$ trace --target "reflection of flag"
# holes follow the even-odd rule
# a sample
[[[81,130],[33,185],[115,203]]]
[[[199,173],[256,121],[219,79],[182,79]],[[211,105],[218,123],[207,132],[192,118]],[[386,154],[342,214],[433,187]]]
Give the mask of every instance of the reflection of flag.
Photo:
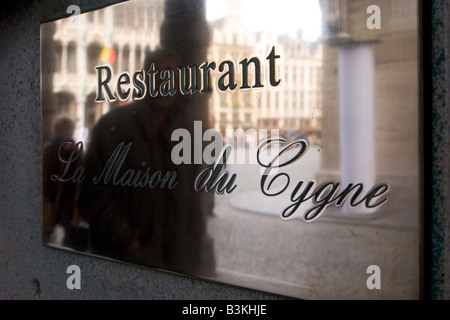
[[[105,46],[104,46],[101,52],[100,57],[100,61],[105,62],[111,63],[112,64],[115,62],[116,58],[115,50],[113,48],[109,48]]]

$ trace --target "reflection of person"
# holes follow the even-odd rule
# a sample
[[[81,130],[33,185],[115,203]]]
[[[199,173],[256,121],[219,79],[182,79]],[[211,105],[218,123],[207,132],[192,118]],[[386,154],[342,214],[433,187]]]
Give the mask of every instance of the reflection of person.
[[[212,247],[205,247],[206,228],[205,221],[206,209],[202,208],[201,202],[194,189],[194,171],[188,165],[176,166],[171,160],[171,150],[175,143],[171,141],[171,133],[178,127],[190,128],[193,124],[184,123],[182,100],[177,95],[164,97],[159,95],[153,98],[147,95],[141,100],[137,100],[128,105],[114,109],[100,119],[93,129],[86,157],[86,175],[80,191],[78,204],[80,213],[90,226],[91,245],[94,252],[122,260],[188,273],[194,273],[211,270],[202,267],[213,261]],[[130,186],[123,186],[116,182],[127,174],[129,179],[138,179],[136,174],[141,171],[141,178],[148,172],[150,178],[158,169],[163,176],[176,172],[177,187],[170,189],[167,185],[143,186],[136,183]],[[177,64],[176,54],[164,49],[158,49],[147,56],[145,64],[145,71],[155,62],[156,69],[176,68]],[[130,149],[119,156],[109,181],[101,173],[108,165],[108,160],[121,142]],[[162,82],[155,76],[157,89]]]
[[[44,200],[43,225],[44,237],[48,237],[54,226],[58,224],[65,227],[70,225],[74,216],[75,202],[77,188],[77,184],[70,182],[51,181],[51,176],[55,174],[61,174],[65,166],[64,161],[68,158],[74,143],[73,137],[75,126],[74,121],[68,117],[61,116],[56,118],[54,126],[54,139],[43,147],[43,188]],[[66,175],[72,175],[76,167],[80,166],[81,161],[81,157],[75,160]]]

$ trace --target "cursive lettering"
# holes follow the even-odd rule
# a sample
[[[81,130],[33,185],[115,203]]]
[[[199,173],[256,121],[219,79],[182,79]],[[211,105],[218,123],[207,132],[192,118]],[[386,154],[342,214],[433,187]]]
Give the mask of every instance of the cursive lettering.
[[[316,182],[312,181],[298,181],[293,190],[290,197],[292,204],[285,208],[282,213],[282,218],[287,218],[293,215],[304,202],[311,200],[315,205],[304,213],[305,220],[310,221],[318,219],[326,208],[333,204],[338,207],[342,206],[350,197],[349,203],[352,208],[361,205],[371,209],[379,207],[387,201],[387,197],[383,197],[389,191],[389,185],[383,184],[374,187],[362,197],[364,186],[360,183],[355,184],[349,183],[339,194],[339,190],[341,186],[341,182],[327,182],[314,189]],[[272,139],[268,139],[259,145],[257,155],[259,164],[266,168],[263,173],[260,184],[261,190],[266,196],[276,196],[282,194],[289,186],[291,182],[290,176],[285,172],[278,173],[269,179],[272,168],[279,168],[284,167],[300,159],[306,152],[308,144],[305,140],[298,140],[291,143],[280,151],[268,164],[265,164],[259,159],[261,150],[268,147],[273,143],[284,143],[287,141],[282,138],[276,138]],[[280,164],[276,163],[284,152],[296,145],[300,145],[299,151],[291,158]],[[275,181],[280,180],[284,177],[284,183],[280,191],[270,191]]]
[[[99,176],[94,176],[93,180],[94,184],[98,184],[102,179],[104,184],[108,184],[111,181],[113,185],[140,187],[147,187],[154,188],[158,187],[162,188],[166,187],[171,190],[175,188],[178,184],[176,171],[169,171],[164,174],[159,170],[152,172],[151,168],[149,167],[142,169],[128,169],[121,173],[121,169],[132,146],[132,142],[131,142],[124,146],[124,142],[118,144],[108,159],[106,164]],[[146,162],[142,162],[142,166],[145,166]]]
[[[71,181],[77,183],[83,182],[84,177],[84,168],[80,167],[76,168],[71,176],[65,177],[69,174],[72,163],[76,161],[80,156],[82,154],[83,146],[82,142],[77,142],[75,145],[73,141],[65,141],[59,146],[58,151],[58,158],[63,164],[64,162],[64,167],[61,175],[53,174],[50,176],[51,181],[67,182]],[[67,159],[64,159],[63,154],[65,149],[67,148],[66,145],[73,145]]]

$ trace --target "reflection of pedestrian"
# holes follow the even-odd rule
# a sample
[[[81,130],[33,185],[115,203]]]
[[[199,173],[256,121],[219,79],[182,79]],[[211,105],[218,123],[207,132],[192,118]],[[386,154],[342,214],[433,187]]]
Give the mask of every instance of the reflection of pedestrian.
[[[123,260],[186,273],[198,273],[207,262],[213,261],[212,248],[205,248],[206,226],[205,219],[206,211],[193,187],[195,178],[193,168],[187,165],[177,166],[171,161],[171,151],[176,142],[171,142],[171,133],[178,128],[190,128],[194,123],[185,123],[183,115],[185,111],[182,104],[182,97],[158,95],[152,98],[147,94],[144,99],[135,101],[129,105],[117,108],[102,117],[93,129],[86,157],[86,174],[78,202],[80,213],[89,223],[92,248],[95,253]],[[130,183],[135,180],[137,172],[141,172],[141,177],[146,176],[150,177],[158,171],[162,177],[176,173],[177,186],[172,190],[166,185],[123,185],[113,182],[128,173]],[[168,68],[176,69],[178,63],[174,54],[166,49],[159,49],[146,58],[145,70],[149,69],[153,62],[156,70]],[[116,166],[113,174],[116,178],[107,181],[101,173],[108,164],[111,154],[122,142],[124,147],[129,146],[127,153],[120,158],[120,167]],[[157,90],[161,84],[159,75],[155,79]]]
[[[74,216],[76,192],[77,192],[77,185],[72,182],[51,181],[51,175],[59,175],[63,172],[66,160],[67,160],[74,144],[73,136],[75,127],[74,121],[68,117],[64,116],[56,117],[54,128],[54,139],[43,147],[43,194],[44,198],[43,211],[43,230],[45,239],[49,236],[54,226],[58,224],[62,226],[69,226]],[[67,176],[72,175],[75,169],[80,166],[81,160],[79,156],[68,169]]]

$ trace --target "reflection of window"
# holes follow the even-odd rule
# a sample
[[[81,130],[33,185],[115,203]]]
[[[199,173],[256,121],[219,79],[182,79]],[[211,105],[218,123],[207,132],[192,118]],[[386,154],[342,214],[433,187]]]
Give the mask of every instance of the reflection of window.
[[[338,34],[339,30],[338,20],[331,20],[326,22],[326,30],[328,34]]]
[[[118,71],[118,57],[119,47],[116,43],[115,45],[114,43],[113,48],[115,56],[115,60],[114,58],[112,66],[114,71]]]
[[[245,122],[247,123],[251,123],[251,114],[250,113],[246,113],[245,116]]]
[[[59,92],[55,94],[57,106],[57,112],[59,113],[63,113],[71,116],[75,116],[75,98],[72,93],[68,92]]]
[[[331,35],[335,35],[339,34],[341,30],[340,19],[341,14],[341,10],[340,6],[343,5],[345,6],[345,3],[341,3],[337,1],[327,1],[326,4],[328,10],[327,15],[325,18],[326,20],[325,24],[326,30],[327,33]]]
[[[299,75],[298,76],[299,86],[304,86],[303,76],[304,72],[304,68],[302,67],[300,67]]]
[[[67,69],[69,73],[76,73],[76,44],[75,42],[71,42],[68,44],[67,51]]]
[[[148,54],[151,50],[150,46],[148,45],[146,45],[145,50],[145,54]]]
[[[62,45],[60,41],[56,41],[58,42],[55,42],[54,50],[55,54],[55,72],[61,72],[62,70]]]
[[[138,19],[135,18],[135,11],[133,10],[128,10],[127,13],[128,14],[126,24],[127,22],[127,27],[133,28],[134,27],[138,25]]]
[[[251,106],[251,97],[249,93],[244,93],[244,103],[246,108],[250,108]]]
[[[129,64],[130,54],[130,50],[128,45],[127,45],[123,48],[122,59],[122,71],[129,71]]]
[[[88,61],[87,66],[88,70],[86,70],[90,73],[95,73],[95,67],[97,66],[100,55],[102,48],[102,46],[98,43],[92,43],[88,46],[87,50],[88,56]]]
[[[224,108],[228,107],[228,104],[226,100],[226,96],[224,95],[220,95],[220,101],[221,99],[220,105],[223,109]]]
[[[95,93],[91,93],[86,97],[85,108],[85,126],[89,128],[93,127],[98,119],[100,118],[102,105],[95,102],[95,98],[96,94]]]
[[[114,25],[118,27],[120,27],[124,26],[124,22],[125,18],[123,14],[118,10],[114,12]]]
[[[235,99],[233,99],[233,107],[234,109],[238,109],[240,108],[240,104],[237,98],[235,96]]]
[[[220,122],[225,122],[229,121],[227,119],[227,113],[223,112],[220,114]]]
[[[135,49],[135,69],[140,69],[141,67],[141,47],[138,45]]]
[[[104,12],[103,10],[99,10],[98,13],[98,21],[101,25],[104,21]]]

